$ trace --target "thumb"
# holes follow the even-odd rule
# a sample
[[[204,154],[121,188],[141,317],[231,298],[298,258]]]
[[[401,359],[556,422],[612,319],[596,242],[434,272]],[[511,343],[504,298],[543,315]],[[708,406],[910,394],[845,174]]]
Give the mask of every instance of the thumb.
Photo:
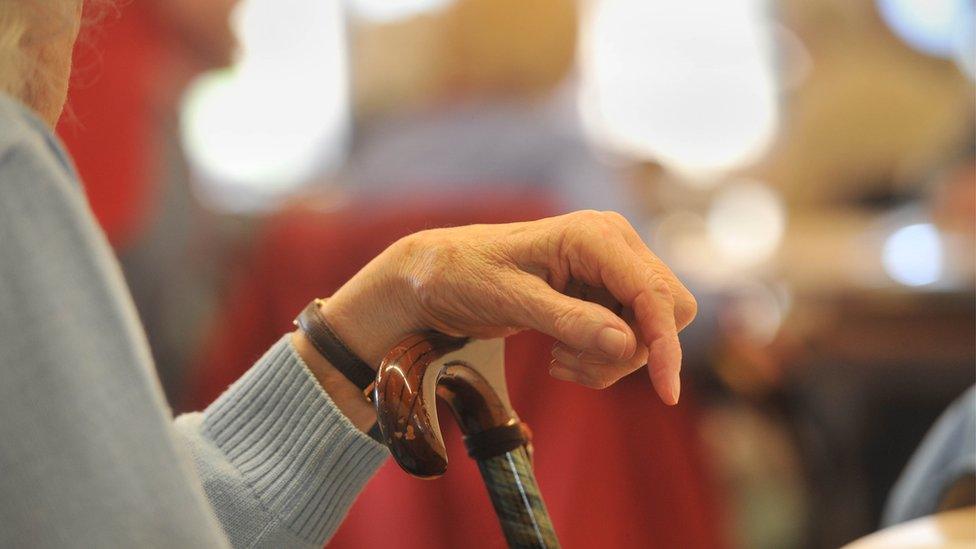
[[[547,334],[573,348],[603,354],[613,362],[629,359],[635,352],[637,344],[634,333],[625,321],[602,305],[570,297],[556,291],[543,280],[527,274],[510,287],[518,290],[513,300],[512,318],[519,326],[534,329]]]

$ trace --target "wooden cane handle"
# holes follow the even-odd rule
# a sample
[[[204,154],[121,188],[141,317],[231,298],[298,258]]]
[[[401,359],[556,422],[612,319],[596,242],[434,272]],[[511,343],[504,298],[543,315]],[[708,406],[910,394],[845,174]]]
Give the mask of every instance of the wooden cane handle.
[[[433,478],[446,472],[447,457],[437,417],[435,397],[439,397],[447,403],[468,441],[469,451],[483,453],[502,453],[528,442],[516,416],[509,403],[504,378],[504,344],[502,340],[470,341],[429,332],[411,336],[401,342],[384,359],[378,371],[373,394],[380,430],[394,458],[406,472],[422,478]]]
[[[468,341],[433,333],[410,336],[394,348],[383,361],[377,373],[373,396],[382,437],[397,462],[407,473],[422,478],[438,477],[446,471],[448,461],[438,421],[435,399],[439,397],[448,404],[464,435],[469,455],[477,462],[504,535],[510,547],[550,549],[560,547],[533,473],[530,454],[530,431],[520,420],[510,405],[504,373],[504,341],[500,339]]]

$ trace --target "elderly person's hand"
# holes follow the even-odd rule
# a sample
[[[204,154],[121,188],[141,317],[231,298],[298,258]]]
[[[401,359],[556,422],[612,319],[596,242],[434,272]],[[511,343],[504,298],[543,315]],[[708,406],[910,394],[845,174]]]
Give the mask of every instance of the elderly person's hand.
[[[557,338],[550,372],[553,377],[603,389],[647,363],[654,388],[666,404],[678,402],[681,353],[678,334],[696,315],[696,301],[668,267],[649,250],[623,216],[612,212],[583,211],[537,221],[499,225],[480,225],[423,231],[401,239],[376,258],[326,302],[323,312],[339,336],[357,353],[375,367],[392,346],[410,333],[431,328],[449,334],[483,338],[507,336],[523,329],[535,329]],[[321,362],[299,331],[293,337],[301,355],[315,364]],[[356,425],[368,424],[371,411],[352,412]],[[358,394],[350,385],[339,393]],[[330,379],[342,377],[332,371]]]

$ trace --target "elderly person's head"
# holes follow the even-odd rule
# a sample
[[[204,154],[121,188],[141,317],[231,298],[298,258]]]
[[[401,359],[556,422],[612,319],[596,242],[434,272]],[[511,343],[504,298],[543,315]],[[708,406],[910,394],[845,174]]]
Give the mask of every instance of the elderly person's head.
[[[70,72],[72,50],[80,24],[83,0],[1,0],[0,5],[0,90],[19,99],[32,108],[53,127],[61,113],[65,100]]]

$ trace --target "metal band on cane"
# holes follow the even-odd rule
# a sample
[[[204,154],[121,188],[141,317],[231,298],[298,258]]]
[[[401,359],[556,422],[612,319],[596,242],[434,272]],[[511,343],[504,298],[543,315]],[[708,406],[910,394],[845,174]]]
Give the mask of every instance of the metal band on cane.
[[[526,446],[529,442],[520,422],[515,424],[502,426],[465,436],[464,441],[469,457],[478,460],[486,459],[502,455],[522,446]]]

